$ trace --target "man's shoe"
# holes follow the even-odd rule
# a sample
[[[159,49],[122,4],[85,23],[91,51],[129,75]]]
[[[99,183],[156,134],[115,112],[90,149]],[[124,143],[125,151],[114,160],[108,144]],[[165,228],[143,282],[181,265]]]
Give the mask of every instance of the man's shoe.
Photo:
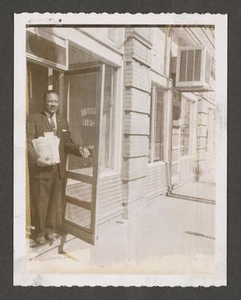
[[[35,239],[36,244],[41,245],[45,244],[45,238],[42,236],[40,236]]]
[[[53,240],[54,238],[54,237],[53,233],[49,232],[51,233],[46,233],[45,238],[48,240]]]

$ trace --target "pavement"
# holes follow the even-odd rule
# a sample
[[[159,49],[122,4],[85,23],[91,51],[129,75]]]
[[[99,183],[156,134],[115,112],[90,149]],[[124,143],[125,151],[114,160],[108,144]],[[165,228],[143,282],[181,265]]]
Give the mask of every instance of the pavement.
[[[199,273],[212,272],[214,267],[215,249],[215,184],[213,174],[209,173],[202,177],[199,182],[193,182],[175,189],[170,196],[160,197],[148,202],[143,212],[130,220],[120,220],[110,222],[99,229],[99,238],[95,246],[89,244],[69,235],[62,254],[57,253],[60,240],[56,240],[52,246],[46,245],[41,248],[34,249],[28,244],[29,250],[27,268],[28,272],[47,273],[70,273],[74,272],[81,273],[136,273],[140,272],[156,274],[161,273],[190,273],[195,272]]]

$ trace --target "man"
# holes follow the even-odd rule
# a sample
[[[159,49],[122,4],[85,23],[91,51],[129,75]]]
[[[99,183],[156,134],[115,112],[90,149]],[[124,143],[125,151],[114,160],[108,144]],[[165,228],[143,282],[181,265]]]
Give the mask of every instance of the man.
[[[65,185],[64,176],[65,176],[66,160],[66,154],[68,153],[87,158],[90,154],[88,150],[74,143],[71,138],[67,121],[56,114],[59,107],[59,97],[57,93],[53,91],[47,91],[44,96],[44,111],[30,116],[27,127],[27,135],[29,162],[31,204],[34,217],[33,221],[35,226],[36,235],[35,242],[41,245],[45,243],[46,239],[50,240],[53,239],[53,231],[57,226],[61,225],[62,214],[61,210],[63,206],[63,197]],[[53,165],[49,157],[39,157],[33,146],[32,140],[43,136],[48,132],[52,132],[60,139],[59,148],[60,163]]]

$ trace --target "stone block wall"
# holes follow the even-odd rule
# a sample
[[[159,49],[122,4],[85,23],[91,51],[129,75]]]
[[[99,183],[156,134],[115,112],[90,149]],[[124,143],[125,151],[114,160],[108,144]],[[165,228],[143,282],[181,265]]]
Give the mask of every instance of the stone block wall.
[[[147,193],[148,160],[149,134],[149,123],[151,83],[150,77],[151,55],[151,29],[147,28],[135,28],[126,28],[125,33],[124,64],[124,76],[123,107],[124,111],[123,116],[123,128],[122,171],[122,184],[124,213],[124,217],[128,219],[133,212],[138,213],[138,209],[144,205]]]

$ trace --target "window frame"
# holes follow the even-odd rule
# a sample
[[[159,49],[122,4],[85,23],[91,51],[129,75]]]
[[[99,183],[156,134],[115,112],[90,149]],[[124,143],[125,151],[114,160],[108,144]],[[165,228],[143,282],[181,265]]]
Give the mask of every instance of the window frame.
[[[25,34],[25,40],[27,43],[27,32],[37,35],[38,35],[42,38],[47,40],[58,46],[62,47],[66,52],[66,61],[65,65],[63,64],[56,63],[46,59],[37,56],[26,51],[26,58],[31,62],[37,63],[58,70],[62,71],[66,71],[68,70],[69,62],[68,60],[69,56],[69,43],[68,39],[56,36],[55,34],[51,34],[44,29],[45,28],[40,28],[36,27],[32,26],[34,27],[26,27]]]
[[[194,146],[195,138],[195,127],[196,129],[195,122],[195,104],[196,102],[194,100],[187,97],[182,94],[181,97],[181,123],[180,130],[181,128],[180,137],[180,158],[184,158],[189,157],[194,155],[194,151],[195,145]],[[182,130],[184,122],[184,116],[185,118],[184,109],[185,101],[188,101],[190,104],[190,116],[189,125],[190,123],[189,130],[189,138],[188,149],[188,153],[183,155],[182,152]]]
[[[113,152],[115,153],[114,162],[114,167],[115,168],[99,172],[99,177],[102,178],[118,175],[121,173],[121,163],[122,155],[121,157],[122,141],[122,117],[123,95],[123,71],[124,67],[123,63],[119,66],[118,64],[114,64],[101,59],[89,50],[87,49],[83,49],[78,45],[74,42],[69,40],[69,47],[72,47],[88,55],[88,54],[97,58],[102,64],[111,66],[111,67],[116,69],[116,87],[115,96],[116,100],[115,115],[115,131],[116,137],[114,145],[114,149]],[[101,135],[98,142],[101,143]],[[104,94],[104,88],[102,92]]]
[[[121,152],[122,146],[121,148],[122,138],[122,113],[117,113],[122,111],[121,84],[122,69],[112,65],[108,65],[116,69],[116,75],[115,73],[116,78],[115,97],[114,95],[115,99],[116,102],[114,115],[115,121],[115,127],[114,131],[115,133],[111,135],[117,136],[116,137],[113,149],[114,159],[113,158],[114,164],[113,169],[102,171],[101,170],[99,174],[101,178],[106,177],[112,176],[120,174],[121,170]],[[101,135],[100,137],[100,145],[101,143]],[[102,119],[103,115],[101,118]]]
[[[151,97],[150,105],[149,124],[150,128],[149,129],[150,134],[149,135],[149,145],[148,150],[149,148],[148,157],[148,162],[149,166],[152,165],[162,164],[165,163],[167,157],[166,148],[168,135],[167,130],[168,129],[167,122],[167,99],[168,95],[167,90],[165,87],[158,84],[154,82],[152,82]],[[154,161],[154,149],[155,145],[154,138],[155,132],[154,130],[156,123],[155,124],[156,119],[155,110],[156,106],[156,102],[154,106],[152,101],[156,101],[156,95],[157,90],[159,90],[164,93],[163,94],[163,101],[162,105],[164,106],[164,117],[163,122],[162,124],[164,128],[163,129],[163,158],[159,160]]]

